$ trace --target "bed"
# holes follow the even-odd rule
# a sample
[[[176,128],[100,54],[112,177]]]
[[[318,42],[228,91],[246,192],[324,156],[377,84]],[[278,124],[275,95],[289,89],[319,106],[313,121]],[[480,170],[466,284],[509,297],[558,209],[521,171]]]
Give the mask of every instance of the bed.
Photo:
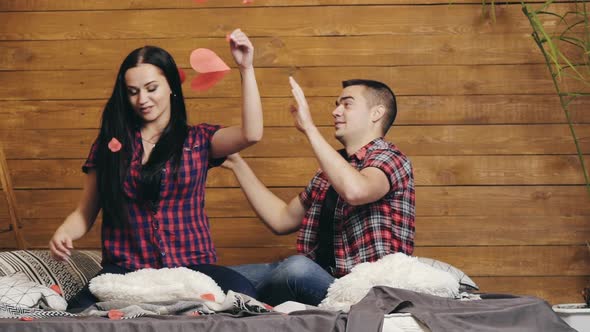
[[[323,331],[399,332],[440,331],[574,331],[554,313],[546,302],[538,298],[496,294],[464,295],[458,298],[445,298],[398,288],[376,286],[360,301],[350,307],[349,311],[321,309],[294,302],[287,302],[268,310],[256,305],[244,305],[244,301],[235,301],[235,306],[213,314],[200,314],[202,310],[185,310],[182,315],[145,314],[132,316],[112,316],[109,307],[102,312],[102,316],[75,316],[60,310],[51,310],[20,308],[0,302],[0,327],[0,331],[78,331],[93,332],[116,331]],[[42,250],[0,252],[0,277],[22,272],[36,285],[57,291],[67,301],[100,270],[100,253],[96,251],[75,251],[70,262],[56,262],[50,259],[48,251]],[[460,271],[454,271],[464,284],[462,290],[470,290],[465,285],[477,286]],[[425,259],[430,264],[444,264],[437,261]],[[453,266],[438,266],[449,271]]]

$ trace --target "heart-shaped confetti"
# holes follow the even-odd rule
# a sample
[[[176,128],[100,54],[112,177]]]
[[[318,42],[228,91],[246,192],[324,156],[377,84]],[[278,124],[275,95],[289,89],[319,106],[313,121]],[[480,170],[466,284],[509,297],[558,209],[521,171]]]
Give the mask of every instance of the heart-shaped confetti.
[[[111,152],[115,153],[119,151],[121,151],[120,150],[122,146],[120,142],[115,138],[113,137],[109,143],[108,144],[108,148],[109,148]]]
[[[200,296],[202,300],[203,299],[207,301],[215,302],[215,298],[214,294],[210,293],[205,293]]]
[[[110,309],[112,310],[109,310],[107,315],[110,320],[119,320],[124,316],[123,312],[120,311],[115,309]]]
[[[53,285],[51,285],[50,289],[51,289],[57,293],[58,294],[62,296],[63,296],[63,293],[60,287],[58,286],[60,285],[55,284]]]
[[[200,74],[193,79],[191,83],[191,89],[198,91],[205,91],[216,85],[219,81],[229,73],[229,71],[224,71],[220,72],[215,72]]]
[[[178,71],[180,78],[181,84],[184,83],[185,79],[186,79],[186,75],[183,69],[179,67],[178,66]]]
[[[191,83],[191,89],[198,91],[206,91],[215,85],[229,73],[230,69],[216,53],[209,49],[200,48],[193,51],[190,56],[190,62],[191,66],[199,75],[194,78]]]
[[[199,73],[206,73],[224,71],[229,71],[230,69],[224,62],[216,53],[209,49],[204,48],[200,48],[193,51],[190,56],[190,63],[192,68]]]

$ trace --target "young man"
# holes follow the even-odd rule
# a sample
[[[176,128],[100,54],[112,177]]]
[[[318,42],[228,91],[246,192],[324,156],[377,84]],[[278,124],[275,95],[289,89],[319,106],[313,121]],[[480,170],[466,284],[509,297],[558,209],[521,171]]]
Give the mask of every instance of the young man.
[[[299,230],[297,249],[299,254],[276,263],[243,265],[234,267],[255,285],[262,300],[273,305],[289,300],[318,305],[325,296],[328,288],[335,278],[348,274],[355,265],[365,262],[371,262],[391,253],[401,252],[409,255],[413,253],[415,197],[411,162],[394,145],[382,139],[396,118],[396,103],[394,93],[384,83],[368,80],[350,80],[342,83],[343,89],[336,102],[336,107],[332,113],[334,118],[335,136],[345,148],[336,152],[322,136],[314,124],[303,91],[294,79],[290,78],[293,94],[298,105],[290,108],[297,129],[305,134],[321,167],[304,191],[287,203],[276,196],[262,184],[239,154],[230,156],[224,165],[233,171],[254,210],[266,225],[276,234],[288,234]]]

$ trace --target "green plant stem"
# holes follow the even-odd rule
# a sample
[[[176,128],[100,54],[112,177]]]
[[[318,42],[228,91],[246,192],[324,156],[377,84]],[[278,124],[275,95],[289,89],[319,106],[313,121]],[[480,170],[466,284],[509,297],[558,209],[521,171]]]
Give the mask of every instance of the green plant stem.
[[[590,197],[590,181],[587,170],[585,166],[584,157],[576,135],[572,120],[568,109],[570,102],[578,96],[578,94],[562,93],[559,85],[557,81],[559,74],[553,71],[552,60],[555,57],[550,57],[543,46],[543,42],[540,37],[537,30],[543,28],[538,25],[538,18],[528,10],[528,6],[522,1],[522,8],[530,23],[533,28],[532,36],[544,57],[555,87],[559,97],[561,106],[564,111],[568,124],[571,133],[575,144],[578,157],[580,161],[585,181],[587,191]],[[541,31],[545,38],[544,40],[550,42],[550,38],[545,31]],[[584,13],[586,17],[585,21],[587,29],[587,22],[588,22],[584,3]],[[572,100],[566,101],[565,98],[567,96],[572,97]]]

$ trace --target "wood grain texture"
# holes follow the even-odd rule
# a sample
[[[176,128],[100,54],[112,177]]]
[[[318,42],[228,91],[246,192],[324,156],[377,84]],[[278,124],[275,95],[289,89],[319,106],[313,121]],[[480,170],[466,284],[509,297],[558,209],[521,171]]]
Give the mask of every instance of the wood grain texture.
[[[159,9],[174,8],[206,8],[229,7],[275,7],[282,6],[286,7],[303,6],[364,5],[417,5],[432,4],[449,5],[448,0],[359,0],[257,0],[252,3],[245,6],[238,0],[217,0],[200,3],[196,3],[191,1],[177,0],[144,0],[140,1],[130,0],[107,0],[95,1],[84,3],[74,0],[62,0],[58,1],[46,0],[5,0],[0,3],[0,11],[53,11],[58,10],[62,11],[67,10],[117,10]],[[471,0],[454,0],[452,4],[474,4],[478,5],[482,2]],[[506,1],[503,3],[513,3],[517,4],[521,1]],[[525,1],[531,4],[542,2],[543,1]],[[557,2],[566,2],[563,0],[558,0]]]
[[[517,0],[495,5],[496,22],[491,21],[489,12],[482,15],[482,1],[472,0],[355,0],[258,0],[247,6],[236,0],[212,0],[201,4],[188,0],[102,0],[98,1],[0,0],[0,142],[4,145],[25,243],[30,248],[46,248],[51,235],[78,203],[83,182],[80,166],[98,132],[102,108],[110,95],[119,63],[132,49],[148,44],[165,47],[189,76],[183,86],[190,123],[241,124],[240,79],[224,36],[238,26],[251,36],[255,46],[255,67],[263,99],[265,131],[263,141],[242,152],[264,183],[285,200],[293,198],[304,188],[318,166],[305,137],[295,130],[288,109],[293,102],[286,77],[293,74],[307,95],[315,122],[334,149],[342,147],[334,138],[332,112],[342,79],[369,78],[386,82],[396,93],[399,113],[395,124],[386,137],[412,159],[416,184],[416,254],[449,262],[464,270],[487,292],[534,295],[555,303],[581,302],[580,292],[590,278],[590,254],[584,244],[590,236],[590,206],[572,138],[548,71],[530,35],[532,30]],[[229,170],[212,169],[207,185],[206,207],[221,263],[227,265],[276,261],[294,253],[296,235],[274,236],[255,215]],[[189,88],[194,74],[188,62],[190,52],[199,46],[211,49],[233,68],[230,74],[208,92],[198,93]],[[590,98],[579,98],[569,108],[588,167],[590,151]],[[0,191],[0,250],[17,248],[13,232],[4,232],[10,223],[5,191]],[[76,248],[100,248],[100,217],[88,235],[75,242]],[[560,28],[557,17],[544,16],[541,22],[550,32]],[[567,80],[559,84],[568,91],[587,91],[588,87]],[[574,4],[560,2],[550,8],[563,15]],[[577,60],[571,46],[563,50]]]
[[[525,34],[505,34],[482,38],[475,35],[426,36],[421,37],[384,35],[370,36],[326,37],[261,37],[252,39],[255,49],[254,65],[258,68],[268,67],[369,66],[414,65],[444,65],[517,64],[546,63],[532,38]],[[228,65],[235,67],[225,38],[191,38],[187,39],[84,40],[42,41],[14,41],[0,42],[0,70],[110,70],[116,67],[131,50],[146,45],[155,45],[163,48],[173,55],[179,66],[190,68],[189,55],[195,47],[207,48],[215,51]]]
[[[483,126],[472,125],[458,126],[396,126],[387,133],[386,139],[394,143],[402,152],[411,157],[421,156],[500,155],[534,155],[541,154],[560,155],[564,154],[569,155],[576,154],[576,150],[568,125],[505,125]],[[0,131],[0,139],[5,144],[7,159],[60,159],[64,158],[85,159],[98,133],[97,129],[58,129],[56,130],[34,130]],[[306,137],[294,128],[265,128],[263,139],[255,145],[242,151],[242,155],[248,157],[314,157]],[[575,125],[581,149],[586,154],[590,153],[590,125]],[[329,127],[320,127],[320,132],[335,149],[339,149],[343,146],[333,137],[334,130]]]
[[[489,65],[452,66],[349,67],[257,68],[256,72],[262,97],[290,97],[290,90],[288,86],[288,76],[292,75],[298,80],[307,96],[328,96],[335,98],[340,92],[340,82],[351,78],[366,77],[388,83],[398,96],[415,95],[483,95],[510,94],[553,94],[555,89],[544,64],[514,65],[497,66]],[[0,100],[87,99],[107,99],[112,91],[116,70],[105,70],[43,71],[9,71],[0,76]],[[240,80],[238,71],[233,70],[210,91],[198,93],[188,88],[192,75],[186,81],[185,95],[191,97],[240,97]],[[580,82],[564,79],[573,91],[585,91]],[[10,84],[18,80],[23,84]]]
[[[416,221],[416,232],[415,245],[420,246],[457,246],[461,247],[504,246],[528,246],[583,245],[590,235],[590,227],[586,216],[565,217],[561,216],[420,216]],[[257,247],[290,246],[295,245],[296,233],[285,236],[273,235],[257,217],[212,217],[210,221],[213,239],[216,245],[222,247]],[[41,218],[37,219],[22,219],[23,232],[28,248],[46,248],[48,241],[64,219],[50,218]],[[100,248],[100,235],[101,215],[88,235],[76,242],[77,247]],[[0,219],[0,225],[7,225],[8,219]],[[554,229],[549,233],[547,229]]]
[[[590,205],[586,204],[585,188],[581,186],[455,186],[451,187],[420,187],[416,192],[416,217],[437,216],[480,216],[484,215],[492,217],[521,216],[579,216],[587,218],[590,214]],[[44,218],[48,216],[55,218],[65,218],[75,207],[80,196],[81,190],[20,190],[15,192],[21,218]],[[208,188],[205,209],[210,217],[251,217],[255,216],[241,190],[237,188]],[[283,200],[291,200],[304,189],[300,188],[273,188],[272,191]],[[4,208],[0,213],[0,218],[9,216]]]
[[[470,125],[509,124],[548,124],[567,123],[565,115],[560,109],[559,100],[556,95],[499,95],[483,96],[401,96],[397,98],[398,110],[395,125],[449,125],[453,124]],[[0,101],[0,129],[74,129],[99,128],[101,115],[106,100],[59,100],[57,101]],[[241,98],[236,97],[228,98],[195,98],[185,99],[190,123],[219,123],[225,125],[239,125],[241,121]],[[262,98],[265,127],[293,127],[293,120],[288,110],[293,100],[287,97]],[[336,97],[310,97],[308,100],[314,121],[318,126],[331,126],[333,122],[332,112]],[[590,97],[577,99],[569,105],[573,122],[579,124],[590,124]]]
[[[432,6],[320,6],[298,7],[258,7],[169,9],[156,9],[124,11],[116,10],[13,12],[0,12],[0,20],[5,28],[0,29],[0,40],[46,40],[160,38],[223,37],[236,27],[238,21],[241,28],[252,36],[338,36],[371,35],[430,35],[530,33],[531,29],[527,20],[522,17],[521,5],[497,6],[495,24],[481,14],[481,5],[465,6],[439,6],[434,11]],[[542,18],[542,23],[549,28],[557,25],[559,18],[548,16]],[[555,12],[562,14],[572,7],[566,3],[554,7]],[[366,17],[370,19],[350,21],[350,17]]]
[[[579,185],[584,183],[580,162],[577,156],[523,155],[521,156],[419,156],[410,158],[414,169],[415,182],[417,186],[491,185]],[[15,189],[82,189],[84,175],[80,168],[86,159],[64,159],[62,160],[9,160],[8,165]],[[290,158],[246,158],[247,162],[264,184],[270,187],[306,186],[311,178],[320,167],[314,157],[292,157]],[[209,171],[206,187],[239,187],[238,182],[229,171],[222,168],[214,168]],[[590,156],[585,159],[586,165],[590,165]]]

